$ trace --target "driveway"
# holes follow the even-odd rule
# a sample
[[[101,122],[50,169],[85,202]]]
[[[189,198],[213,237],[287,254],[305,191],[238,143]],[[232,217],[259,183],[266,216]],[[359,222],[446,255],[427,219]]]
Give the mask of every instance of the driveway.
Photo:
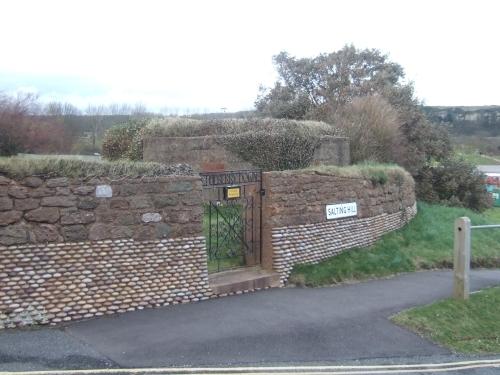
[[[453,353],[393,324],[387,318],[404,309],[450,296],[452,288],[452,275],[450,271],[432,271],[400,275],[393,278],[332,287],[272,289],[255,293],[217,299],[197,303],[146,310],[73,323],[61,328],[44,328],[32,330],[10,330],[0,334],[0,370],[64,368],[197,366],[246,364],[328,363],[364,360],[405,358],[414,362],[423,357],[447,358]],[[475,270],[471,277],[472,290],[500,284],[500,270]]]

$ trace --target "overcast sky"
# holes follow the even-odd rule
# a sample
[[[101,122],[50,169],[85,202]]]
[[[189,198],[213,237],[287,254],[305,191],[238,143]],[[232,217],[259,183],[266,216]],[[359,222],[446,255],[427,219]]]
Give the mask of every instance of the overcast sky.
[[[290,0],[174,1],[138,1],[85,0],[45,1],[2,0],[0,4],[0,89],[9,93],[19,90],[38,92],[42,100],[68,101],[83,108],[90,103],[141,102],[151,109],[170,108],[190,108],[197,111],[218,111],[223,106],[232,111],[252,108],[260,84],[271,86],[276,77],[271,57],[284,50],[298,57],[311,57],[323,52],[333,52],[352,42],[357,48],[378,48],[404,67],[408,79],[414,81],[417,95],[429,105],[500,105],[500,4],[499,0],[439,1],[375,1],[294,1]]]

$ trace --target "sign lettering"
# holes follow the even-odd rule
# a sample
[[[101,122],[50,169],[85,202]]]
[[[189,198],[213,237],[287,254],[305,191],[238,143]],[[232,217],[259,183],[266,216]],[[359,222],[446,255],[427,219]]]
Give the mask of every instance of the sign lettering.
[[[357,216],[357,202],[349,202],[351,203],[334,204],[330,205],[326,205],[326,216],[328,220],[342,218],[346,217]]]

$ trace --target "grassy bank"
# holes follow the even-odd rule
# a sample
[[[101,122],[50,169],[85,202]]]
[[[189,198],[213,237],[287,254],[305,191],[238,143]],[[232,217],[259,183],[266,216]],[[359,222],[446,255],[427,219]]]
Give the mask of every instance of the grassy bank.
[[[469,301],[460,301],[449,299],[429,305],[408,310],[401,313],[391,319],[396,323],[406,327],[428,338],[457,352],[491,354],[500,353],[500,321],[499,317],[500,305],[500,287],[483,290],[479,293],[472,294]]]
[[[457,153],[458,156],[473,164],[478,165],[498,165],[500,164],[500,160],[499,158],[477,153],[463,153],[459,152],[461,153]]]
[[[419,203],[417,216],[405,227],[384,236],[371,247],[351,250],[317,264],[311,265],[298,265],[294,268],[289,282],[309,286],[316,286],[332,284],[350,280],[358,280],[386,276],[397,273],[436,268],[450,268],[452,264],[453,240],[453,229],[454,221],[457,217],[464,216],[470,217],[473,224],[500,223],[500,209],[491,209],[480,215],[467,209],[456,208]],[[472,264],[476,267],[500,267],[500,230],[481,230],[473,232],[472,249]]]

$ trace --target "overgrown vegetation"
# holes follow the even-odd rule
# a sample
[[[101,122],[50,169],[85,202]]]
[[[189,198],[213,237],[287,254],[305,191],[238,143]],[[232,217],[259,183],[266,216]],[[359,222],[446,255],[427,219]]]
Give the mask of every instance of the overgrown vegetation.
[[[146,126],[137,128],[132,125],[123,126],[107,133],[105,145],[108,150],[104,154],[113,158],[126,157],[136,160],[142,152],[142,138],[147,137],[185,137],[216,136],[220,146],[226,148],[252,164],[265,170],[282,170],[303,168],[309,166],[322,137],[329,135],[333,136],[341,134],[335,127],[324,123],[311,121],[299,121],[279,119],[244,119],[198,120],[182,118],[167,118],[161,120],[155,119],[149,122]]]
[[[415,308],[402,312],[391,319],[396,323],[406,327],[438,343],[458,352],[480,354],[491,354],[500,353],[500,320],[498,316],[500,309],[500,287],[484,289],[478,293],[471,294],[469,301],[460,301],[452,299],[448,299],[429,305]]]
[[[420,102],[415,96],[413,86],[404,81],[404,70],[400,65],[391,61],[379,51],[374,49],[360,50],[351,45],[329,54],[321,54],[312,58],[296,58],[283,51],[273,59],[280,78],[271,89],[262,90],[255,104],[260,115],[283,118],[318,120],[333,124],[350,138],[351,158],[353,162],[368,161],[397,163],[407,169],[416,179],[419,199],[453,205],[468,207],[479,211],[488,207],[488,196],[477,172],[465,164],[461,164],[464,170],[458,171],[458,166],[452,157],[451,140],[446,126],[436,126],[427,119]]]
[[[335,124],[349,138],[350,148],[351,162],[355,163],[370,160],[381,162],[393,162],[402,158],[402,149],[403,137],[399,126],[398,113],[388,102],[388,101],[379,95],[373,95],[371,96],[359,97],[355,98],[349,103],[334,113],[329,114],[329,122]]]
[[[106,130],[115,125],[131,120],[151,117],[144,106],[139,104],[134,106],[113,104],[108,106],[100,105],[90,105],[83,111],[68,103],[53,102],[41,103],[36,95],[28,93],[20,93],[16,96],[9,95],[0,91],[0,156],[7,156],[19,153],[66,154],[70,153],[91,155],[95,153],[100,153],[103,135]]]
[[[424,203],[418,203],[418,215],[403,228],[385,235],[372,246],[367,248],[349,250],[339,255],[313,265],[296,265],[290,278],[290,282],[308,286],[316,286],[332,284],[350,280],[359,280],[377,277],[382,277],[398,273],[427,269],[452,267],[454,222],[457,217],[468,216],[474,225],[500,223],[500,209],[495,208],[487,211],[483,214],[478,214],[468,209],[441,206]],[[500,231],[496,230],[474,232],[472,240],[472,267],[500,267]]]
[[[136,149],[137,145],[134,143],[137,134],[146,124],[148,120],[142,119],[132,119],[125,123],[113,126],[105,133],[102,148],[102,156],[109,160],[117,160],[123,158],[134,160],[138,160],[142,159],[142,148],[141,151],[140,159],[136,155],[137,151]]]
[[[481,172],[476,169],[475,165],[461,158],[448,158],[441,163],[436,165],[427,165],[423,167],[415,178],[417,183],[416,187],[417,197],[431,203],[439,203],[451,206],[467,207],[477,211],[482,211],[492,206],[492,196],[486,192],[485,185],[485,177]]]
[[[442,128],[432,126],[420,109],[420,102],[415,98],[413,86],[404,82],[404,70],[400,65],[389,60],[387,56],[375,49],[360,50],[351,45],[334,52],[310,58],[296,58],[283,51],[273,58],[279,77],[273,88],[262,91],[255,104],[258,112],[266,116],[299,119],[309,119],[341,124],[357,136],[363,136],[367,139],[353,139],[355,160],[391,161],[399,163],[409,170],[412,174],[432,159],[441,159],[447,156],[451,150],[449,138]],[[392,149],[383,150],[384,144],[398,142],[398,152],[391,155]],[[358,143],[378,152],[364,152],[363,146],[357,147]],[[384,105],[377,105],[374,101],[384,101]],[[371,103],[369,97],[375,97]]]
[[[30,176],[61,177],[81,177],[85,178],[94,177],[148,177],[163,176],[177,174],[192,174],[191,168],[187,166],[167,166],[162,164],[149,162],[113,161],[95,161],[81,160],[69,158],[45,157],[34,158],[12,157],[4,157],[0,159],[0,174],[12,178],[18,179]]]
[[[324,165],[320,166],[313,166],[306,169],[307,170],[313,171],[319,174],[329,174],[342,177],[361,178],[369,180],[375,185],[383,185],[392,180],[393,181],[397,180],[401,181],[404,179],[412,179],[411,175],[403,168],[395,164],[388,164],[370,163],[367,162],[343,167],[337,166],[328,166]]]

